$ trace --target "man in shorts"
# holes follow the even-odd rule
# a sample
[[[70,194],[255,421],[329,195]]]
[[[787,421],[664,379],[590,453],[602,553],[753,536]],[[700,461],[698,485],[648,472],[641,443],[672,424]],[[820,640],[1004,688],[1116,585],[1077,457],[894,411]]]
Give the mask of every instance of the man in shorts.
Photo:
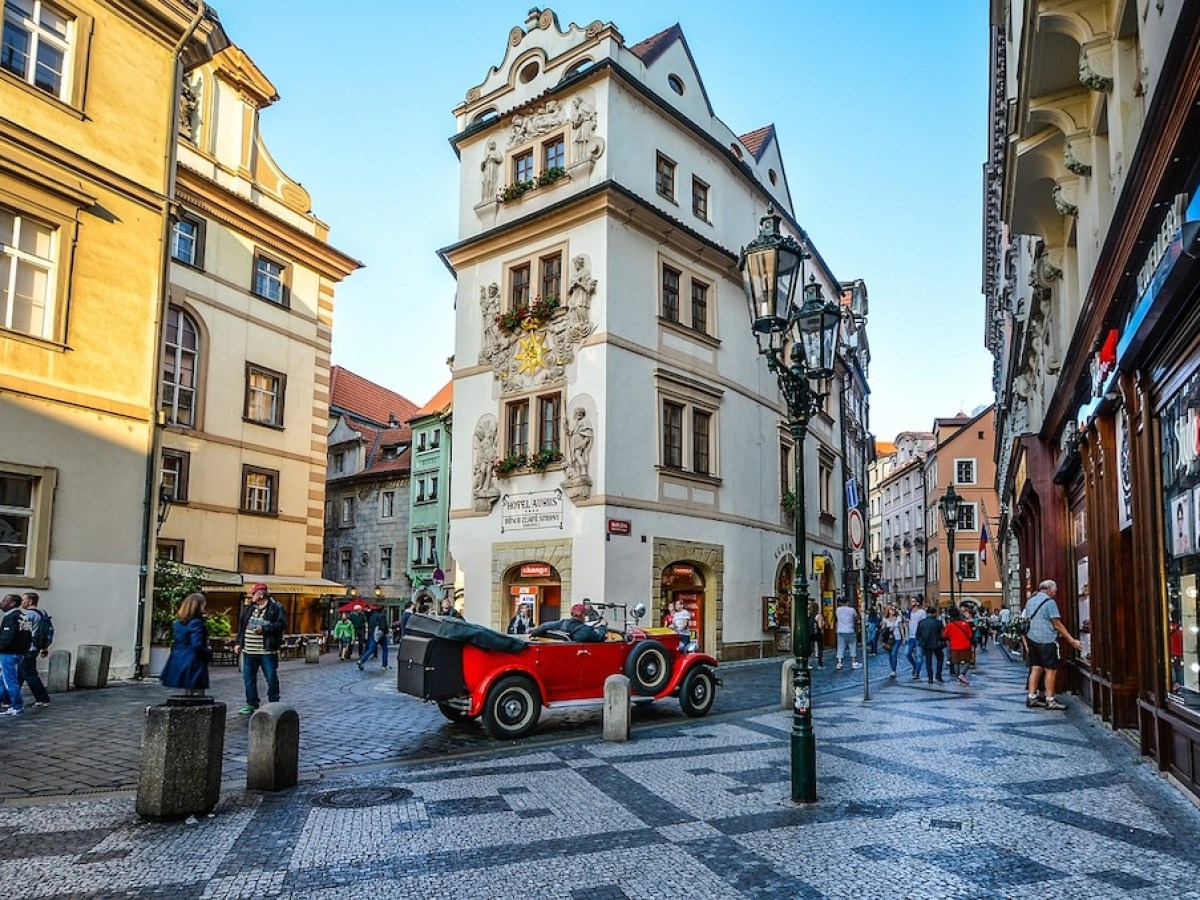
[[[1082,650],[1082,642],[1071,636],[1061,620],[1060,611],[1056,603],[1057,586],[1054,580],[1044,580],[1039,586],[1039,591],[1030,598],[1021,614],[1021,618],[1028,620],[1029,626],[1025,639],[1026,655],[1030,670],[1027,686],[1026,707],[1041,707],[1053,710],[1064,710],[1068,708],[1055,697],[1055,685],[1060,657],[1057,639],[1060,635],[1077,650]],[[1042,701],[1037,695],[1037,685],[1044,674],[1045,680],[1046,698]]]

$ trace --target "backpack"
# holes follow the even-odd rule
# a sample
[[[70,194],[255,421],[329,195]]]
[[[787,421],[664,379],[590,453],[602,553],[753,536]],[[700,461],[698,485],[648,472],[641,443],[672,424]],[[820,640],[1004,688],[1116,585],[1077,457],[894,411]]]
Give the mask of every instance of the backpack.
[[[53,642],[55,633],[52,617],[39,609],[39,622],[34,626],[32,642],[33,648],[39,651],[47,650]]]

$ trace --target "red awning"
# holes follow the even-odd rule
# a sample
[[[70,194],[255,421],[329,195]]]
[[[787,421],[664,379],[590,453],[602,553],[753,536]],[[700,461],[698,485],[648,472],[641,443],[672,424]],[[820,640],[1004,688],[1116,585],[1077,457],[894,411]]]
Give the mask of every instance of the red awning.
[[[380,609],[381,607],[368,601],[361,599],[355,599],[345,603],[336,610],[340,613],[343,612],[352,612],[356,609],[360,609],[364,611],[372,611]]]

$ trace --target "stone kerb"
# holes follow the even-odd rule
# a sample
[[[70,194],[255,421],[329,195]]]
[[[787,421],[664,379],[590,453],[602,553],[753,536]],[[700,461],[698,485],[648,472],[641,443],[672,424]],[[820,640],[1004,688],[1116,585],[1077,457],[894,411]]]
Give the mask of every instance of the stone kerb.
[[[47,690],[51,693],[64,693],[70,690],[71,654],[68,650],[52,650],[48,657],[48,675],[46,681]]]
[[[220,797],[226,710],[225,704],[211,702],[211,698],[175,700],[147,708],[135,809],[139,815],[154,819],[178,819],[193,815],[205,815],[215,807]]]
[[[102,645],[82,644],[77,649],[77,657],[74,682],[76,689],[97,689],[106,687],[109,673],[112,648],[108,645]]]
[[[630,741],[632,709],[629,677],[619,674],[607,676],[604,685],[603,729],[603,740],[607,742],[625,742]]]

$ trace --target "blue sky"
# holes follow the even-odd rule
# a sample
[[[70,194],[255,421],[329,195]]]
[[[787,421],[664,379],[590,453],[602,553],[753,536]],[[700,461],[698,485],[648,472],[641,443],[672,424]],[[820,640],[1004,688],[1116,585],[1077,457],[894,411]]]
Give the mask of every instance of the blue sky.
[[[729,2],[570,2],[553,5],[561,24],[612,21],[630,45],[677,22],[681,25],[717,114],[738,134],[775,122],[798,217],[838,279],[865,278],[870,295],[871,427],[878,438],[889,441],[901,430],[929,430],[934,418],[991,402],[991,360],[985,349],[981,278],[982,165],[986,155],[987,65],[986,4],[967,0],[923,0],[918,5],[884,0],[760,0],[748,15]],[[213,0],[227,31],[274,83],[282,99],[262,114],[263,137],[278,163],[312,193],[315,213],[331,226],[331,242],[367,265],[338,288],[335,304],[334,361],[423,405],[449,378],[445,360],[453,353],[454,280],[434,252],[456,240],[458,163],[446,139],[455,131],[451,109],[503,58],[508,31],[525,20],[530,4],[468,0],[441,5],[395,0],[356,0],[343,4],[305,0]]]

